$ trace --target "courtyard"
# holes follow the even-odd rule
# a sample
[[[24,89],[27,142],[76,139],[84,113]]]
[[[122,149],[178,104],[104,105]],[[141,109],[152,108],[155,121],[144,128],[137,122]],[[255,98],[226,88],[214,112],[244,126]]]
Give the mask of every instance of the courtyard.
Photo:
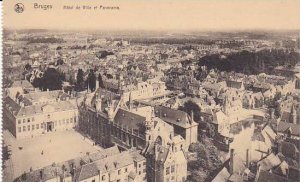
[[[39,169],[48,165],[55,163],[61,162],[78,157],[92,153],[103,150],[99,146],[93,145],[93,142],[75,131],[68,131],[49,133],[37,137],[25,139],[21,139],[17,140],[9,131],[5,130],[3,133],[4,146],[7,146],[9,153],[8,159],[4,164],[4,181],[10,182],[11,181],[25,172],[29,172],[31,168],[33,170]]]

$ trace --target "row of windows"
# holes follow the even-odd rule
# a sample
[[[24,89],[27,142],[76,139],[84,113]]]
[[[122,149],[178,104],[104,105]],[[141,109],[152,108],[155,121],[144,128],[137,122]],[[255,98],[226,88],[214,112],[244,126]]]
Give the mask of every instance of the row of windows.
[[[170,172],[173,173],[175,172],[175,165],[172,165],[170,169],[170,167],[167,167],[166,170],[166,175],[170,174]],[[170,170],[171,169],[171,172]]]
[[[32,121],[33,123],[34,121],[34,117],[30,118],[23,118],[23,120],[22,119],[18,119],[18,124],[21,124],[22,122],[22,120],[24,124],[25,123],[27,122],[28,123]]]
[[[23,120],[22,119],[18,119],[18,124],[21,124],[22,122],[23,121],[23,123],[27,123],[34,122],[35,121],[34,117],[30,118],[23,118]],[[67,124],[70,120],[71,124],[73,121],[76,122],[76,118],[74,117],[75,118],[70,118],[66,119]],[[61,121],[60,119],[59,121]],[[64,121],[63,119],[62,121]]]
[[[102,181],[106,180],[106,175],[103,175],[102,177]],[[121,169],[118,170],[118,175],[121,175]],[[124,173],[127,173],[128,171],[126,167],[124,170]],[[116,180],[119,181],[121,180]]]
[[[60,125],[61,123],[65,124],[65,121],[68,125],[69,121],[71,123],[73,123],[74,120],[74,124],[76,122],[76,118],[74,117],[75,118],[71,118],[60,120],[58,121]],[[30,123],[31,121],[34,122],[34,118],[29,118],[25,119],[24,117],[23,122],[24,123]],[[21,124],[22,122],[22,120],[20,119],[18,119],[18,124]],[[55,125],[57,125],[57,121],[55,121]]]
[[[54,125],[57,126],[59,123],[59,125],[73,123],[73,120],[75,124],[76,122],[76,118],[74,118],[76,117],[72,118],[68,119],[70,118],[56,121],[54,121]]]
[[[103,175],[101,179],[103,181],[107,180],[106,179],[106,175]],[[118,170],[118,175],[121,175],[121,170],[122,169]],[[125,173],[128,172],[126,167],[124,171]],[[146,169],[145,170],[144,168],[143,173],[146,173]],[[139,175],[141,175],[141,172],[139,172]],[[117,182],[120,182],[120,180],[117,180]],[[94,181],[94,180],[93,179],[93,181]]]
[[[28,131],[32,130],[39,129],[39,125],[42,130],[43,126],[43,123],[41,124],[31,125],[23,126],[23,132],[26,132],[26,129]],[[22,132],[22,127],[18,127],[18,132]]]

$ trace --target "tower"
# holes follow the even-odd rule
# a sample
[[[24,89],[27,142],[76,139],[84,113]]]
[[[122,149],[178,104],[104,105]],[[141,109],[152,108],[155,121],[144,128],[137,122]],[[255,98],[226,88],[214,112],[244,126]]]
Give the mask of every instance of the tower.
[[[229,107],[228,109],[229,105],[228,100],[228,96],[225,96],[224,102],[223,105],[223,111],[227,116],[229,112]]]
[[[290,122],[296,124],[297,124],[297,114],[294,104],[293,104],[291,109],[290,118]]]
[[[145,135],[146,133],[146,143],[150,143],[150,142],[152,139],[152,132],[154,128],[154,120],[155,116],[154,113],[154,109],[152,106],[152,116],[149,121],[146,120],[145,124],[146,130]]]

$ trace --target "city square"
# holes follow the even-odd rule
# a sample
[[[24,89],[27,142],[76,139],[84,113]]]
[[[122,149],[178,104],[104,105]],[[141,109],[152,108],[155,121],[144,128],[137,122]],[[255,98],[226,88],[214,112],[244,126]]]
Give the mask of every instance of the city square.
[[[15,178],[21,175],[25,172],[29,172],[31,170],[36,170],[54,163],[58,163],[78,157],[93,153],[98,152],[102,150],[99,146],[94,146],[91,141],[75,131],[71,131],[60,132],[56,132],[45,135],[39,137],[17,140],[7,131],[3,131],[4,145],[8,145],[8,148],[11,152],[10,159],[6,162],[5,173],[14,178]],[[13,172],[13,174],[9,173]]]

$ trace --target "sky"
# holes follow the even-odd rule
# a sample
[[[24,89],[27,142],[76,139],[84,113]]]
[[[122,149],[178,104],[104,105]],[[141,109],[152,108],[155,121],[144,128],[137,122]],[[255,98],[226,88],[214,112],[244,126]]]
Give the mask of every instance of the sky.
[[[259,29],[278,30],[293,30],[300,29],[300,0],[99,0],[95,1],[87,0],[4,0],[4,27],[16,29],[53,29],[76,30],[99,30],[103,29],[108,30],[204,30],[255,30]],[[120,10],[64,10],[63,6],[81,6],[85,5],[96,6],[118,6]],[[16,13],[14,7],[16,3],[22,3],[25,8],[24,13]],[[39,3],[41,5],[52,5],[52,9],[46,10],[34,8],[34,3]]]

